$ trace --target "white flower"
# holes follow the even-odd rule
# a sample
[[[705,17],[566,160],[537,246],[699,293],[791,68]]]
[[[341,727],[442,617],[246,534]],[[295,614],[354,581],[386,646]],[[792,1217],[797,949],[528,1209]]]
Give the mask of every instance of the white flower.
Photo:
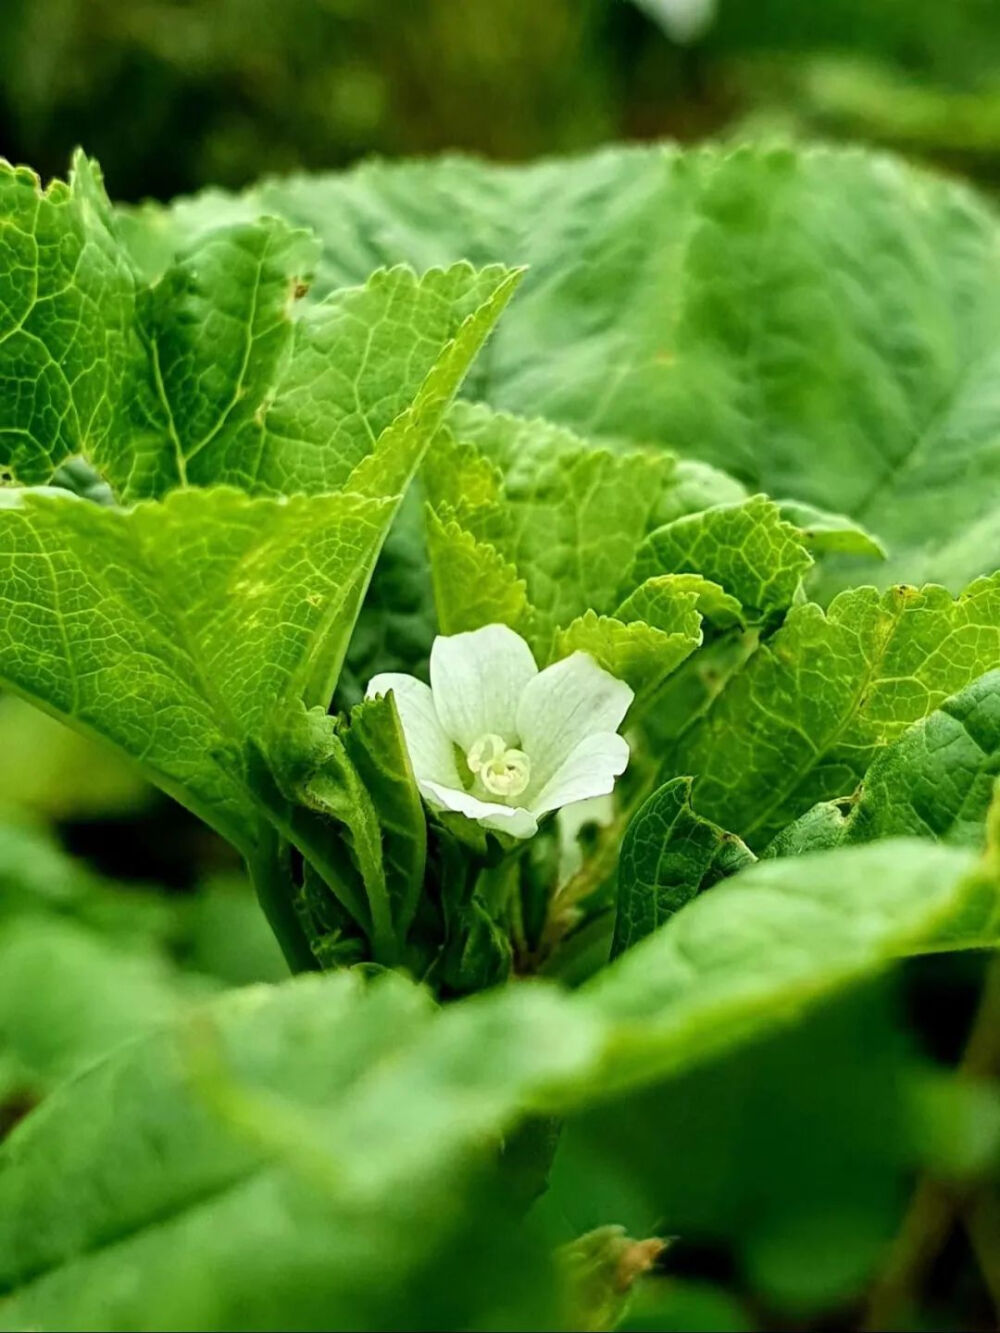
[[[542,815],[569,804],[609,793],[630,758],[627,742],[616,733],[634,697],[631,688],[602,669],[589,655],[579,651],[539,672],[527,643],[510,628],[496,623],[477,630],[435,639],[430,658],[431,687],[404,673],[383,673],[370,680],[366,698],[393,691],[416,781],[424,798],[434,808],[459,812],[482,825],[523,839],[532,836]]]

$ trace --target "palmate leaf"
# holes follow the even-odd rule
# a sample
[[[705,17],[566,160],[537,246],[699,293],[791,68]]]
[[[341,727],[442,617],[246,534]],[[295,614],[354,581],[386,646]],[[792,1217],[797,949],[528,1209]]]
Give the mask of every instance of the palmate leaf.
[[[896,840],[753,867],[690,904],[575,995],[541,983],[524,984],[436,1010],[424,992],[396,975],[368,984],[356,973],[305,979],[230,995],[121,1050],[53,1093],[41,1112],[27,1117],[0,1150],[0,1290],[7,1327],[253,1327],[411,1326],[414,1294],[421,1292],[437,1328],[558,1322],[555,1295],[537,1250],[517,1251],[509,1216],[498,1215],[482,1172],[491,1151],[530,1113],[568,1114],[708,1062],[905,954],[935,945],[943,928],[988,891],[996,901],[996,874],[965,850]]]
[[[454,391],[454,370],[448,375],[447,354],[461,331],[465,347],[473,338],[466,322],[477,321],[481,341],[509,296],[511,274],[496,266],[477,271],[463,263],[418,277],[404,266],[374,273],[362,286],[331,293],[324,302],[293,307],[314,247],[313,239],[273,220],[211,234],[145,294],[139,308],[139,334],[144,349],[127,395],[136,402],[135,421],[122,424],[115,453],[104,460],[109,477],[128,498],[159,494],[175,486],[226,482],[258,494],[320,493],[339,488],[394,424],[397,431],[427,429],[426,405],[438,412]]]
[[[139,282],[120,243],[96,166],[77,153],[68,185],[57,181],[44,193],[33,173],[0,165],[0,206],[7,285],[1,297],[0,385],[6,385],[0,428],[0,464],[23,484],[44,483],[63,462],[78,454],[92,462],[125,501],[158,496],[177,486],[229,483],[258,494],[316,493],[338,489],[374,450],[392,428],[398,437],[431,430],[518,278],[497,265],[476,272],[466,261],[418,277],[404,266],[364,276],[363,285],[333,292],[321,303],[304,300],[318,245],[310,235],[274,218],[224,227],[196,241],[148,287]]]
[[[704,715],[680,739],[664,759],[662,776],[694,775],[694,806],[702,816],[722,824],[758,848],[816,802],[851,793],[881,748],[976,677],[1000,664],[1000,577],[978,579],[957,599],[932,584],[922,590],[901,586],[880,595],[870,587],[840,593],[826,612],[811,603],[793,608],[781,629],[764,642]]]
[[[324,242],[318,268],[320,290],[363,280],[375,266],[407,260],[420,268],[459,259],[526,263],[531,276],[469,391],[498,408],[566,423],[584,432],[655,442],[722,468],[753,489],[801,500],[874,528],[890,550],[889,564],[871,563],[873,579],[940,580],[954,591],[1000,564],[1000,525],[996,481],[1000,458],[1000,257],[994,213],[962,188],[881,155],[839,150],[750,147],[731,149],[626,148],[512,169],[454,158],[426,163],[369,163],[349,172],[270,181],[240,197],[214,194],[129,218],[137,247],[162,249],[224,221],[268,212],[314,229]]]

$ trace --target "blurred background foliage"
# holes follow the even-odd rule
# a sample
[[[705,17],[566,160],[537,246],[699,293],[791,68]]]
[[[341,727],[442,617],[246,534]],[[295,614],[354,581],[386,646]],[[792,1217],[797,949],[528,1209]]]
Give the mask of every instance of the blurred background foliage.
[[[211,183],[237,187],[265,173],[343,165],[366,153],[417,154],[457,149],[513,160],[589,147],[612,139],[725,136],[773,131],[865,140],[891,146],[990,181],[1000,176],[1000,28],[995,0],[595,0],[407,0],[75,0],[4,0],[0,14],[0,151],[49,175],[63,172],[72,146],[82,142],[100,161],[117,198],[167,197]]]

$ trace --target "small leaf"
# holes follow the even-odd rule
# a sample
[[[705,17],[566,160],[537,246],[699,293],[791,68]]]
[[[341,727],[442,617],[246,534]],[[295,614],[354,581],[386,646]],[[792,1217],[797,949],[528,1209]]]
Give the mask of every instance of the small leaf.
[[[434,510],[427,507],[427,539],[430,570],[440,633],[449,635],[496,623],[506,624],[523,634],[530,618],[525,582],[512,564],[506,561],[494,547],[478,539],[453,520],[443,521]]]
[[[756,859],[739,839],[701,817],[691,808],[691,782],[689,778],[677,778],[661,787],[644,802],[627,827],[622,844],[618,868],[618,903],[612,957],[622,952],[659,927],[691,899],[718,880],[736,872]]]
[[[718,584],[744,606],[762,616],[791,606],[803,577],[813,563],[796,529],[782,518],[778,506],[760,494],[736,505],[721,505],[674,520],[649,535],[636,556],[628,582],[632,588],[657,575],[691,572]]]
[[[783,518],[799,530],[804,544],[812,551],[823,553],[840,553],[884,560],[887,553],[882,543],[862,526],[844,515],[831,513],[804,502],[793,500],[777,501]]]
[[[647,579],[625,598],[614,614],[616,618],[625,621],[642,620],[651,625],[670,632],[677,614],[678,604],[693,596],[695,608],[702,617],[718,629],[728,629],[743,623],[743,614],[739,601],[724,591],[720,585],[697,574],[684,573],[655,576]]]
[[[677,627],[672,633],[637,620],[629,623],[589,611],[555,634],[554,656],[562,658],[575,651],[587,652],[607,671],[628,683],[638,696],[648,697],[702,642],[701,619],[693,607],[694,597],[687,599],[685,614],[676,618]]]

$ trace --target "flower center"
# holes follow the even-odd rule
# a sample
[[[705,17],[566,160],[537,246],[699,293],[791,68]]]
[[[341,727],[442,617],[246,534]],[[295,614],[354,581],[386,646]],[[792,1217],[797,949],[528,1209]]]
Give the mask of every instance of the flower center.
[[[496,733],[486,733],[474,742],[467,754],[467,763],[470,771],[476,775],[491,794],[502,797],[517,797],[528,787],[530,775],[530,761],[527,755],[519,749],[507,747],[503,738]]]

